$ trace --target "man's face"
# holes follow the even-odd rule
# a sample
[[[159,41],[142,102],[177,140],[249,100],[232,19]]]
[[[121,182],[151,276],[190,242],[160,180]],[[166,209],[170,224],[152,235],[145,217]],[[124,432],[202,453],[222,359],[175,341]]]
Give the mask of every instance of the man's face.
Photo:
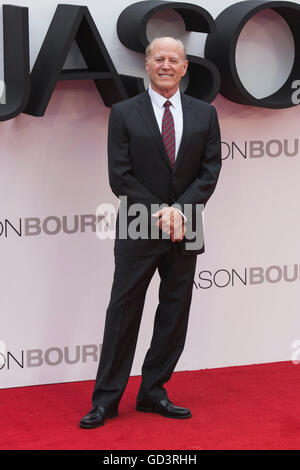
[[[181,79],[186,73],[188,62],[185,58],[183,51],[177,41],[170,39],[158,39],[153,45],[150,55],[146,61],[146,70],[149,76],[152,88],[160,94],[172,96],[177,91]]]

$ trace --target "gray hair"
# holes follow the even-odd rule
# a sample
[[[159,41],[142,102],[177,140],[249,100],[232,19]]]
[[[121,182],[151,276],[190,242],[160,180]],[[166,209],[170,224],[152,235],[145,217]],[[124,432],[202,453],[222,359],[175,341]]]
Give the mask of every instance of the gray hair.
[[[148,60],[150,55],[151,55],[152,50],[155,43],[156,42],[161,39],[171,39],[177,42],[180,47],[181,47],[183,54],[184,60],[187,60],[187,56],[185,47],[181,40],[173,37],[157,37],[153,39],[148,45],[145,52],[146,60]]]

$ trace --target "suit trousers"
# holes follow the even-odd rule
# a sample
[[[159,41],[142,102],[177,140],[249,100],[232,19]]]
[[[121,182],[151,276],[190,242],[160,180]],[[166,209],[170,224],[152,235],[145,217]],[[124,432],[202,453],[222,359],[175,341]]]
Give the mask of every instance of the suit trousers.
[[[159,301],[155,316],[153,333],[150,347],[145,357],[142,369],[142,380],[137,398],[152,402],[167,399],[167,393],[163,386],[170,378],[184,348],[193,287],[193,283],[197,256],[178,253],[178,247],[175,242],[167,252],[148,256],[128,257],[115,254],[115,270],[110,302],[107,311],[101,355],[92,400],[93,406],[117,406],[123,394],[129,378],[134,356],[147,289],[157,268],[160,276]]]

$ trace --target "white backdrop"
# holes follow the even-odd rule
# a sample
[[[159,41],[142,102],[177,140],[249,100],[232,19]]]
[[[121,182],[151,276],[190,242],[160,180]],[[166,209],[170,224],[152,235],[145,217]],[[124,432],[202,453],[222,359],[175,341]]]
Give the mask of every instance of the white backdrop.
[[[57,234],[24,235],[25,219],[57,217],[48,221],[48,231],[54,230],[58,219],[66,217],[68,228],[72,228],[75,216],[88,221],[102,202],[118,204],[108,185],[106,155],[107,124],[110,110],[104,106],[92,81],[58,82],[44,117],[38,118],[23,114],[9,121],[0,123],[0,221],[3,225],[6,218],[18,229],[20,219],[24,230],[21,238],[9,226],[7,236],[3,232],[0,237],[1,266],[0,275],[0,387],[5,387],[91,379],[95,377],[113,271],[113,240],[100,241],[90,227],[68,234],[61,230]],[[292,343],[300,337],[299,294],[300,268],[299,246],[300,228],[298,204],[300,194],[299,107],[282,110],[261,109],[232,103],[219,95],[214,103],[218,111],[222,134],[224,162],[217,189],[206,209],[205,218],[206,254],[199,256],[186,347],[176,370],[186,370],[290,360],[293,351]],[[284,82],[293,61],[293,42],[287,25],[273,12],[265,11],[250,21],[244,29],[238,42],[237,59],[240,76],[248,90],[259,97],[269,94]],[[97,0],[66,1],[62,3],[87,5],[91,13],[118,72],[135,76],[144,76],[144,56],[127,49],[118,41],[116,23],[120,13],[133,0],[112,0],[105,5]],[[29,7],[30,59],[32,68],[57,5],[56,0],[5,1]],[[202,57],[206,34],[186,33],[183,23],[176,13],[168,11],[152,19],[148,28],[148,37],[171,34],[181,37],[189,53]],[[138,375],[151,338],[159,280],[155,275],[148,291],[132,375]],[[215,17],[234,1],[195,0]],[[68,64],[81,64],[75,47],[68,58]],[[237,146],[246,153],[247,159],[237,150]]]

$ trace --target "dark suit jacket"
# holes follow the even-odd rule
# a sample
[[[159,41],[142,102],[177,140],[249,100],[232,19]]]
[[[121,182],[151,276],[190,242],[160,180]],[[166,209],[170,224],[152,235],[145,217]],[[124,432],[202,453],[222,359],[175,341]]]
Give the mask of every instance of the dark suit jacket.
[[[138,202],[144,204],[149,209],[149,231],[151,222],[158,220],[150,217],[154,211],[151,204],[179,204],[184,212],[184,204],[192,204],[194,217],[197,204],[206,204],[215,189],[221,167],[221,150],[220,133],[217,114],[215,108],[211,105],[189,96],[181,93],[183,116],[183,134],[174,169],[170,164],[156,119],[148,91],[112,106],[109,122],[108,143],[108,155],[109,177],[111,189],[118,198],[127,195],[128,207]],[[163,239],[162,233],[159,239],[122,239],[119,235],[119,226],[121,217],[125,216],[126,207],[121,204],[118,212],[115,247],[115,253],[130,256],[139,256],[155,254],[167,251],[173,243],[170,239]],[[204,246],[199,249],[186,251],[186,239],[179,243],[175,242],[179,250],[186,254],[197,254],[204,251]],[[135,217],[128,217],[127,226],[133,221]],[[192,224],[195,230],[195,219]]]

